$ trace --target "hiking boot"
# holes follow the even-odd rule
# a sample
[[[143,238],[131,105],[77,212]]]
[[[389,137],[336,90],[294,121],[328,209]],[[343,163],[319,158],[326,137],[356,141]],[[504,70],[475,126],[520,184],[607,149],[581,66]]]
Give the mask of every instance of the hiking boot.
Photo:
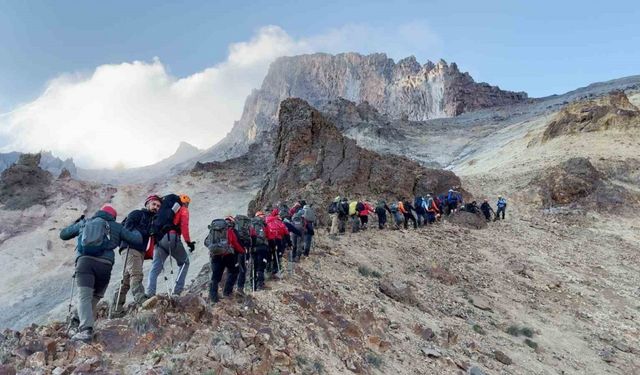
[[[79,332],[72,336],[71,339],[73,341],[80,341],[86,343],[90,343],[93,339],[93,330],[90,328]]]

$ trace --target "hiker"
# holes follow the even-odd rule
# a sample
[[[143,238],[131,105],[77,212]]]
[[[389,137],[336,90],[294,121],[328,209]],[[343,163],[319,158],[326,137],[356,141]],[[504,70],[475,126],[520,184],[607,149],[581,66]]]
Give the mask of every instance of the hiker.
[[[465,204],[464,208],[465,210],[466,211],[470,213],[476,214],[480,212],[476,201],[472,201],[471,203]]]
[[[236,215],[234,218],[235,231],[240,244],[245,250],[251,248],[251,228],[252,230],[251,220],[248,216],[242,215]],[[243,295],[246,281],[247,266],[248,266],[250,256],[246,251],[243,253],[237,253],[237,261],[238,273],[237,282],[238,294]]]
[[[447,215],[449,214],[448,207],[448,205],[446,201],[446,195],[442,194],[441,194],[433,198],[438,208],[440,215],[444,214]]]
[[[360,221],[358,215],[357,216],[358,210],[358,206],[362,204],[358,201],[353,200],[349,204],[349,211],[348,211],[351,223],[352,233],[357,233],[360,229]]]
[[[404,228],[408,230],[408,223],[410,219],[413,223],[414,229],[418,229],[418,226],[416,218],[413,213],[415,210],[411,203],[408,199],[405,199],[402,203],[402,207],[405,220],[404,223]]]
[[[384,200],[379,200],[376,205],[375,210],[375,212],[378,218],[378,223],[379,229],[384,229],[385,226],[387,221],[387,217],[386,212],[392,213],[390,208],[389,208]]]
[[[126,296],[130,288],[135,303],[140,305],[147,299],[143,283],[143,264],[150,237],[151,226],[153,218],[160,208],[161,200],[159,196],[154,194],[147,197],[144,203],[144,208],[130,212],[123,223],[124,227],[131,231],[136,230],[142,235],[142,244],[129,244],[125,242],[121,243],[119,252],[122,256],[123,250],[126,251],[123,276],[120,288],[115,291],[114,298],[114,316],[120,316],[124,315],[124,305],[126,301]]]
[[[440,213],[440,211],[437,202],[437,197],[433,198],[431,194],[427,194],[426,200],[426,204],[427,222],[430,224],[434,223],[438,217]]]
[[[328,212],[330,216],[331,220],[330,234],[330,238],[337,239],[339,228],[339,214],[340,196],[337,196],[334,200],[330,205],[328,209]]]
[[[364,200],[361,207],[362,209],[358,211],[358,213],[360,220],[360,224],[362,229],[365,230],[367,229],[369,216],[370,214],[373,210],[373,208],[369,202],[365,201]]]
[[[289,211],[289,217],[294,217],[292,216],[298,212],[298,211],[302,210],[306,203],[304,200],[300,199],[298,199],[298,200],[294,205]]]
[[[414,204],[417,222],[418,227],[420,227],[427,223],[426,210],[426,203],[425,198],[419,195],[415,197]]]
[[[164,264],[168,256],[175,259],[178,267],[178,272],[173,291],[168,290],[167,292],[178,296],[183,290],[189,267],[189,256],[185,249],[180,237],[182,236],[188,247],[191,253],[195,250],[195,242],[191,241],[189,229],[189,207],[191,200],[188,195],[180,195],[170,194],[163,197],[161,206],[152,224],[153,237],[157,244],[154,250],[152,265],[149,276],[149,281],[147,291],[147,298],[156,295],[157,279],[161,271],[165,272],[165,278],[167,277],[164,269]],[[171,258],[171,272],[173,275],[173,266]]]
[[[265,289],[265,284],[264,273],[268,261],[269,247],[267,236],[267,229],[265,221],[265,216],[263,212],[257,211],[252,221],[252,230],[251,234],[252,242],[252,253],[253,269],[254,285],[256,290],[261,290]]]
[[[343,197],[339,206],[338,206],[339,232],[340,234],[344,234],[346,230],[346,224],[349,217],[349,202],[347,198]]]
[[[285,226],[280,219],[279,213],[279,209],[274,209],[268,218],[266,218],[267,236],[270,250],[269,255],[269,268],[273,276],[280,274],[281,259],[284,251],[282,242],[284,235],[288,232]]]
[[[312,206],[305,204],[302,211],[302,215],[304,222],[304,251],[303,255],[307,257],[309,256],[313,237],[315,235],[315,231],[314,231],[316,219],[315,211]]]
[[[504,221],[505,217],[505,213],[507,205],[507,203],[506,199],[501,196],[498,197],[497,206],[496,216],[495,220],[499,220],[500,213],[502,213],[502,218]]]
[[[210,249],[211,281],[209,295],[212,304],[219,302],[218,287],[223,275],[225,268],[227,271],[227,278],[223,290],[223,297],[231,297],[234,285],[239,272],[238,261],[238,255],[246,253],[238,238],[238,234],[235,228],[235,219],[231,216],[227,216],[224,220],[218,219],[213,220],[210,226],[210,231],[204,243],[206,247]]]
[[[485,217],[486,221],[490,221],[491,219],[491,214],[493,211],[495,215],[495,213],[489,203],[488,199],[484,199],[484,201],[480,207],[480,211],[481,210]]]
[[[65,241],[78,237],[76,250],[75,269],[74,277],[78,288],[77,308],[79,323],[78,331],[71,339],[75,341],[91,342],[93,338],[93,330],[97,304],[104,295],[109,283],[115,258],[114,250],[123,240],[131,246],[142,247],[142,235],[135,230],[128,230],[115,221],[117,214],[116,210],[109,204],[105,204],[93,217],[88,220],[84,219],[84,215],[73,224],[63,229],[60,233],[60,238]]]
[[[393,216],[394,220],[394,229],[400,229],[400,225],[402,224],[404,220],[404,216],[402,211],[401,209],[402,203],[403,202],[399,201],[397,202],[393,202],[390,207],[390,211]]]
[[[454,189],[449,189],[447,197],[448,209],[449,214],[451,213],[455,213],[457,209],[458,205],[458,193],[453,190]]]
[[[290,234],[292,245],[292,258],[294,262],[298,262],[300,258],[302,251],[303,246],[304,224],[303,212],[299,211],[294,215],[289,223],[285,219],[285,224]]]

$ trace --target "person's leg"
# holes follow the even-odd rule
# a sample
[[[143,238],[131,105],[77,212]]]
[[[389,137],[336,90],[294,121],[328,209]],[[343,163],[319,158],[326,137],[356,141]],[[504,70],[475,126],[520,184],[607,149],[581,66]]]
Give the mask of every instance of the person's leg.
[[[95,320],[97,312],[96,308],[99,301],[103,298],[110,281],[112,268],[112,264],[100,262],[101,261],[93,261],[94,279],[94,283],[92,303],[93,318]]]
[[[176,261],[178,267],[177,272],[178,273],[175,286],[172,294],[179,295],[183,291],[189,267],[189,258],[187,252],[184,247],[180,239],[176,234],[175,239],[175,245],[172,249],[171,255],[173,256]]]
[[[133,297],[134,301],[138,304],[142,303],[146,300],[145,291],[143,283],[143,268],[144,254],[140,251],[129,249],[129,258],[127,262],[127,272],[130,276],[130,280],[131,290]]]
[[[506,212],[506,207],[505,206],[502,210],[502,218],[504,221]]]
[[[76,263],[76,282],[78,290],[77,301],[77,309],[79,321],[79,332],[93,329],[94,321],[94,316],[92,306],[92,302],[94,293],[95,277],[92,265],[92,260],[86,257],[80,257]]]
[[[295,261],[298,257],[299,259],[298,249],[300,237],[297,235],[293,233],[291,233],[292,247],[292,257],[294,260]]]
[[[238,274],[238,267],[236,266],[237,262],[237,256],[233,254],[231,255],[223,256],[224,260],[224,266],[227,270],[227,275],[226,282],[224,287],[223,294],[226,298],[232,294],[234,285],[235,285]]]
[[[408,215],[406,212],[404,215],[404,229],[408,229]]]
[[[414,229],[417,229],[418,227],[418,225],[416,217],[411,213],[410,215],[411,219],[413,222]]]
[[[280,240],[276,240],[276,251],[277,261],[276,265],[278,273],[282,272],[282,260],[285,250],[285,245],[283,240],[282,239]]]
[[[160,273],[163,269],[164,262],[168,256],[168,251],[161,247],[159,243],[155,247],[153,256],[152,265],[149,275],[148,285],[146,295],[150,297],[156,294],[157,283],[157,279]]]
[[[331,228],[330,233],[332,236],[336,236],[338,234],[339,226],[339,222],[338,215],[336,214],[331,214]]]
[[[125,267],[125,271],[123,277],[120,287],[115,290],[113,300],[115,304],[114,312],[118,314],[118,313],[122,313],[126,300],[126,296],[129,290],[130,290],[130,286],[131,276],[127,268],[127,265],[129,262],[127,258],[127,263],[122,267]],[[134,250],[129,249],[130,255]]]
[[[218,285],[222,278],[222,274],[224,270],[224,264],[222,260],[222,256],[215,256],[210,258],[211,270],[211,280],[209,292],[209,296],[212,303],[219,302],[218,289]]]
[[[255,257],[253,258],[256,276],[256,289],[262,289],[264,286],[264,280],[265,280],[264,276],[266,265],[267,247],[263,245],[261,246],[257,246],[255,251],[253,255]]]
[[[244,288],[246,283],[247,265],[246,258],[247,260],[247,254],[238,254],[237,261],[238,268],[237,283],[238,292],[244,292]]]

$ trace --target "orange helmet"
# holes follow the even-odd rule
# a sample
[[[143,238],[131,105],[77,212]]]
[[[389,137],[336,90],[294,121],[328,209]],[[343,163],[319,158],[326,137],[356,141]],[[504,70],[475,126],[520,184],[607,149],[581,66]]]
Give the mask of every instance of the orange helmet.
[[[260,217],[264,218],[265,214],[263,213],[265,212],[260,211],[256,212],[255,217]]]
[[[186,194],[182,194],[181,193],[180,198],[181,203],[186,204],[190,203],[191,202],[191,198],[187,195]]]

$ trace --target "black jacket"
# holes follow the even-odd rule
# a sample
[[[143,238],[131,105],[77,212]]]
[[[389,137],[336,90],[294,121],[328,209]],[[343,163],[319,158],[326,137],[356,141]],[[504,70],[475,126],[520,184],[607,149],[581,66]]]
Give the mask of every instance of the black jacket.
[[[124,227],[129,230],[136,230],[140,232],[142,236],[142,245],[132,244],[128,244],[130,248],[140,251],[145,251],[150,237],[149,232],[151,227],[152,219],[156,215],[144,208],[143,209],[135,210],[130,213],[125,220]],[[121,246],[123,248],[127,246],[124,242]]]
[[[480,207],[481,211],[482,211],[487,213],[493,211],[489,203],[484,201]]]

